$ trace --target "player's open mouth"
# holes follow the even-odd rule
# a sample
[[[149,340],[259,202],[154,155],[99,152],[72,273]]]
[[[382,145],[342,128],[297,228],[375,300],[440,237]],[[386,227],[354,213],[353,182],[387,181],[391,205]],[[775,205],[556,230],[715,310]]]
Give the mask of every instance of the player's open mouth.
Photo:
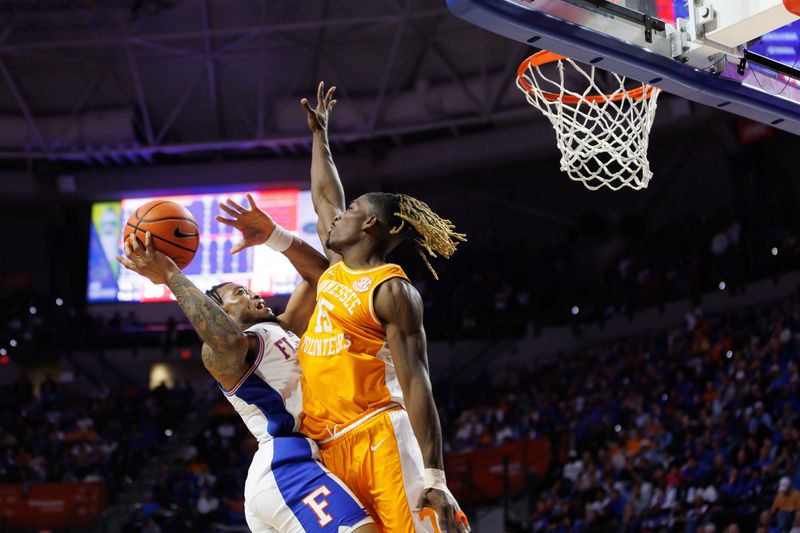
[[[266,307],[263,301],[258,301],[256,304],[256,309],[259,310],[265,309]]]

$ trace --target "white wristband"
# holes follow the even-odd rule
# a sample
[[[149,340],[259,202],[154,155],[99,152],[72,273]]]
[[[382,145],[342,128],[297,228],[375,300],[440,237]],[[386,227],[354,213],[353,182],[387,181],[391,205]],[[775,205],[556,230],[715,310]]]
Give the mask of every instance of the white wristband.
[[[437,469],[427,468],[424,471],[424,489],[428,489],[431,488],[444,491],[448,491],[446,483],[445,471]]]
[[[272,249],[278,252],[283,252],[290,247],[293,239],[292,234],[281,226],[276,224],[265,244]]]

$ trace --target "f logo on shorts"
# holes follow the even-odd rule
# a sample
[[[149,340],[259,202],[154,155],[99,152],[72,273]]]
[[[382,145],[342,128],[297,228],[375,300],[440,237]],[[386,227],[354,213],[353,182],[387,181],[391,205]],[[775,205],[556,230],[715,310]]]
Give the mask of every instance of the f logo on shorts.
[[[316,501],[319,496],[327,496],[331,494],[331,491],[324,485],[313,491],[304,498],[302,502],[313,510],[317,516],[319,524],[322,527],[329,523],[334,519],[332,517],[323,510],[330,504],[324,498],[320,501]]]

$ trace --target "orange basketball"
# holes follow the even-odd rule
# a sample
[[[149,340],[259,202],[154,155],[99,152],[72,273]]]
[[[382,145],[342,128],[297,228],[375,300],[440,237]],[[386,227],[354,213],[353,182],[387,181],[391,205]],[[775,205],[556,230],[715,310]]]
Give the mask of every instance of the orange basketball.
[[[199,244],[199,229],[190,211],[178,204],[170,201],[160,200],[153,200],[141,206],[128,219],[123,235],[126,240],[133,233],[143,247],[146,231],[151,232],[152,240],[155,249],[170,257],[181,270],[191,262],[195,255]]]

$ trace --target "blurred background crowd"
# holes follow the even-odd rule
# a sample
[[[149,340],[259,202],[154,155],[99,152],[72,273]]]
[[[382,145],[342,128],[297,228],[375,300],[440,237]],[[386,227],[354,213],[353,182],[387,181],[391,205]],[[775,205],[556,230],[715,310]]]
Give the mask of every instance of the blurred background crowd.
[[[566,357],[532,363],[515,362],[469,383],[450,382],[440,375],[434,384],[446,437],[446,453],[466,452],[544,436],[552,437],[567,453],[525,490],[532,503],[530,520],[533,531],[707,531],[737,526],[742,531],[785,532],[800,526],[800,423],[800,295],[742,311],[707,314],[698,306],[687,312],[685,321],[646,335],[592,346]],[[66,361],[59,376],[47,377],[34,396],[31,383],[24,377],[2,391],[7,407],[0,416],[0,483],[107,482],[110,498],[135,481],[141,465],[156,456],[191,411],[206,411],[202,430],[159,466],[153,481],[130,508],[129,531],[209,530],[214,524],[243,525],[242,486],[256,443],[211,384],[199,394],[183,383],[146,390],[132,385],[119,390],[77,387],[74,372]]]

